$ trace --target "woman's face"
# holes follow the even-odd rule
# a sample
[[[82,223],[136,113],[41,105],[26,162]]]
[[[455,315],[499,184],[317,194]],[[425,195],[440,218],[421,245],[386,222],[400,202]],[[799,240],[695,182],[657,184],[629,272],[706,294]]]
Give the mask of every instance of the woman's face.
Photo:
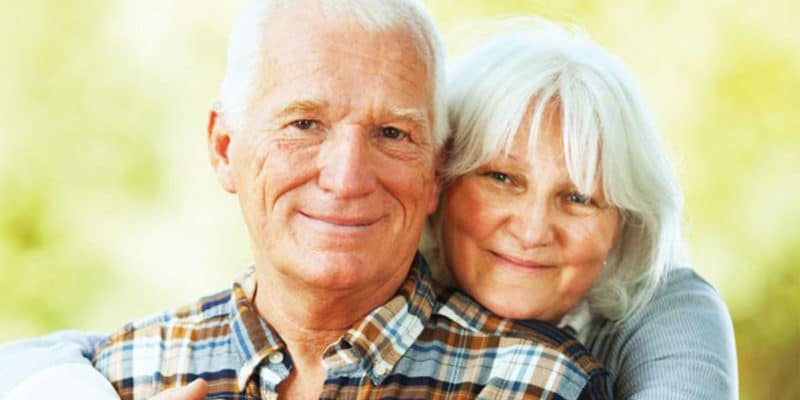
[[[581,195],[569,177],[564,158],[560,123],[553,123],[541,131],[534,157],[528,158],[528,135],[531,117],[525,117],[509,156],[501,156],[476,170],[455,180],[445,191],[443,206],[443,244],[447,260],[456,281],[462,289],[493,312],[505,317],[520,319],[539,319],[556,323],[586,294],[601,271],[605,260],[617,237],[619,229],[619,212],[605,202],[601,180],[597,180],[595,193]]]

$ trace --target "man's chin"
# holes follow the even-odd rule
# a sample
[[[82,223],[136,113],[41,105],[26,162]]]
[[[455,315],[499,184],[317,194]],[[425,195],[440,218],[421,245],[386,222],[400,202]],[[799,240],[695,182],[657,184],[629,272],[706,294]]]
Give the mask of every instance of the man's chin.
[[[314,253],[312,258],[305,260],[303,265],[309,266],[302,271],[302,279],[309,284],[321,289],[348,291],[370,288],[380,284],[390,284],[397,281],[398,289],[407,275],[410,264],[403,265],[397,264],[397,258],[386,259],[385,255],[376,252],[364,253],[338,252]]]
[[[294,271],[301,280],[312,286],[334,290],[346,290],[363,285],[373,278],[378,271],[371,270],[381,263],[375,257],[347,250],[336,250],[314,249],[306,251],[307,256],[292,265],[301,270]]]

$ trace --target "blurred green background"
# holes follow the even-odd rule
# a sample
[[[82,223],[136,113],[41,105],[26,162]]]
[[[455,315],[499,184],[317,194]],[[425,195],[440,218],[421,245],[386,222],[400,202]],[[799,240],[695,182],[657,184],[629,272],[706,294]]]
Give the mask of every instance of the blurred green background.
[[[225,43],[233,20],[244,1],[87,0],[82,2],[4,1],[0,20],[0,242],[0,342],[66,328],[109,330],[132,318],[170,307],[225,285],[249,260],[247,239],[234,199],[219,189],[207,162],[204,131],[207,110],[214,98],[223,71]],[[599,42],[624,59],[642,86],[668,144],[687,196],[686,222],[696,268],[722,292],[735,322],[742,399],[800,398],[800,136],[800,23],[800,1],[784,0],[766,2],[626,0],[482,1],[429,0],[431,8],[455,57],[471,44],[463,39],[470,23],[489,17],[536,14],[581,25]]]

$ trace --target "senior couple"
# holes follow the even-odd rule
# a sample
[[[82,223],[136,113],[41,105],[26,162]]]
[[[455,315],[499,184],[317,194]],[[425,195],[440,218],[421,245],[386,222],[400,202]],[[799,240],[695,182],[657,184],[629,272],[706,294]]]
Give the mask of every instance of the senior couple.
[[[445,76],[442,43],[425,8],[413,0],[254,0],[238,21],[230,39],[226,74],[209,122],[208,145],[212,167],[223,189],[238,196],[255,262],[225,290],[164,313],[132,322],[107,337],[65,332],[0,348],[0,388],[11,398],[50,398],[197,399],[548,398],[735,399],[737,382],[732,326],[724,305],[713,288],[689,269],[681,230],[682,196],[641,95],[617,59],[584,36],[543,21],[475,48]]]

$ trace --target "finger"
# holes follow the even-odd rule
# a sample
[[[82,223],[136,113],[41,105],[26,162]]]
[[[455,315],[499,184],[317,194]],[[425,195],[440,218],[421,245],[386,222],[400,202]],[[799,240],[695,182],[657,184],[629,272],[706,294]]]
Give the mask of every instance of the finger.
[[[164,391],[151,398],[151,400],[203,400],[207,392],[207,383],[202,379],[197,379],[186,386],[173,388]]]
[[[188,385],[189,386],[184,387],[185,391],[185,396],[179,400],[203,400],[207,392],[207,382],[202,379],[196,379]]]

